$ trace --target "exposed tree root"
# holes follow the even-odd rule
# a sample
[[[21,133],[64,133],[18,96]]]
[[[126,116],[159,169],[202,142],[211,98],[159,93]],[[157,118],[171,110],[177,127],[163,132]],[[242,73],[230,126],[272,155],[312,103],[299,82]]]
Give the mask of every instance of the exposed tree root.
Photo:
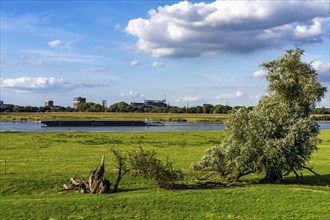
[[[104,157],[103,155],[100,166],[95,170],[91,172],[87,182],[85,179],[79,179],[75,177],[70,178],[70,181],[69,185],[65,184],[63,186],[64,188],[58,191],[66,191],[73,190],[78,191],[81,193],[86,193],[88,192],[93,194],[97,194],[108,193],[110,190],[110,181],[106,179],[103,178],[104,172]]]

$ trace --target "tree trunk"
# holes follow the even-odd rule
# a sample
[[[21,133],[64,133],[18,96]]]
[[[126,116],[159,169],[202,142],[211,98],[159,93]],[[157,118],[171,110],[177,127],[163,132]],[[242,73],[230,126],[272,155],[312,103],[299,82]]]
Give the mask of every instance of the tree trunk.
[[[110,190],[110,181],[106,179],[103,178],[105,169],[104,168],[104,157],[103,155],[100,166],[95,170],[91,172],[88,181],[84,179],[80,179],[73,177],[70,180],[70,185],[68,185],[64,184],[64,189],[60,190],[63,191],[72,190],[76,190],[82,193],[88,192],[88,191],[93,194],[97,194],[108,193]]]
[[[104,165],[104,157],[103,155],[100,166],[95,170],[93,171],[91,171],[89,178],[89,188],[92,194],[98,194],[105,193],[109,192],[110,188],[110,183],[108,180],[104,179],[103,180],[104,170],[105,172]]]
[[[273,171],[271,172],[267,172],[265,177],[261,181],[261,182],[266,183],[282,183],[283,177],[282,173],[281,172],[277,172]]]

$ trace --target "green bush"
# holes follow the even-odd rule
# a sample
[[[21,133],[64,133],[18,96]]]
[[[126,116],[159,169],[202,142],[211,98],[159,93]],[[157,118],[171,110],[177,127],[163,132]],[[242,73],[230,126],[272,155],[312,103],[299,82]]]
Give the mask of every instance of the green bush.
[[[181,171],[173,169],[172,163],[167,159],[165,163],[158,159],[155,151],[146,151],[141,148],[138,150],[129,152],[129,161],[131,165],[135,170],[144,175],[144,177],[155,181],[159,184],[165,183],[172,182],[176,180],[182,179],[183,175]]]

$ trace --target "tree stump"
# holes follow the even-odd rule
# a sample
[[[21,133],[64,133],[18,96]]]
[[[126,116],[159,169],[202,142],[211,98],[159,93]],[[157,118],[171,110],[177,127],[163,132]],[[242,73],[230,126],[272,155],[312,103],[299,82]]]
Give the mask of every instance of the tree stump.
[[[70,184],[68,185],[64,184],[64,188],[61,191],[75,190],[81,192],[79,193],[84,193],[89,192],[93,194],[97,194],[108,193],[110,190],[110,181],[106,179],[103,178],[105,169],[104,166],[104,162],[105,156],[103,155],[100,166],[95,170],[90,172],[90,174],[87,182],[85,179],[79,179],[75,177],[70,178]]]

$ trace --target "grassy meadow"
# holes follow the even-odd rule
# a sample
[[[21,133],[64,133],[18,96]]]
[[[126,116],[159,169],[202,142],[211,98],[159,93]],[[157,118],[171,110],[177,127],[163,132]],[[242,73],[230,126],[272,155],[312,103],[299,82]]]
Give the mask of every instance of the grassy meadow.
[[[219,145],[225,136],[225,131],[152,132],[17,132],[0,132],[0,159],[7,160],[7,174],[0,173],[0,219],[330,219],[330,130],[321,131],[319,138],[323,141],[319,145],[319,150],[314,153],[309,165],[321,175],[320,179],[304,170],[304,184],[296,184],[294,175],[287,177],[284,184],[257,184],[256,182],[261,176],[251,175],[242,180],[237,186],[226,188],[186,190],[169,190],[161,189],[152,182],[131,174],[124,176],[117,193],[100,195],[82,194],[75,192],[58,192],[62,185],[69,182],[70,177],[87,178],[90,170],[95,169],[99,165],[102,155],[106,155],[105,166],[105,177],[113,182],[116,174],[115,160],[109,149],[131,150],[141,147],[147,150],[155,150],[159,158],[164,160],[168,157],[174,163],[174,167],[182,169],[186,176],[184,181],[194,182],[193,178],[196,173],[192,173],[189,168],[192,162],[198,161],[206,149],[215,145]],[[4,162],[0,160],[2,168]]]

